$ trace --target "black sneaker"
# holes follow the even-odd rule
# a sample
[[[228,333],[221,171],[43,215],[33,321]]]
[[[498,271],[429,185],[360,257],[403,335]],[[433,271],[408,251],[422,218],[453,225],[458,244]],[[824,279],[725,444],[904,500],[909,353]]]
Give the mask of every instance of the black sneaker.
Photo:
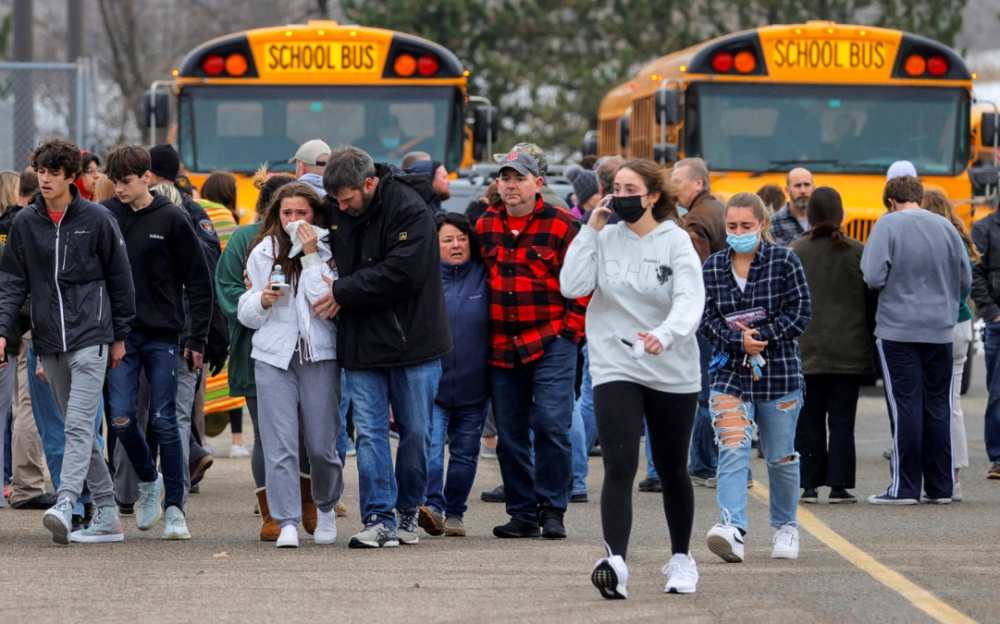
[[[41,495],[15,505],[11,505],[14,509],[23,510],[46,510],[54,506],[57,501],[56,495],[51,493],[46,492]]]
[[[818,503],[818,492],[816,488],[805,488],[800,498],[800,502],[814,504]]]
[[[640,492],[662,492],[662,485],[660,479],[656,478],[646,478],[639,483],[638,488]]]
[[[482,502],[497,503],[505,503],[506,499],[503,484],[491,490],[482,491],[481,498]]]
[[[844,488],[831,488],[828,502],[831,504],[848,504],[857,503],[858,499]]]
[[[603,455],[602,449],[600,445],[596,445],[590,449],[588,453],[588,457],[602,457]]]
[[[544,511],[540,513],[541,537],[544,539],[565,539],[567,536],[563,521],[563,512],[551,510],[552,511]]]
[[[210,453],[204,452],[204,454],[195,457],[193,456],[189,462],[189,466],[190,482],[192,486],[197,485],[204,477],[208,469],[212,467],[214,461]]]
[[[589,503],[589,497],[587,492],[583,492],[581,493],[576,493],[571,495],[569,502],[574,503]]]
[[[538,525],[533,523],[516,519],[511,519],[507,524],[494,527],[493,531],[494,537],[511,539],[514,538],[536,538],[540,537],[541,533]]]
[[[134,503],[130,503],[126,504],[116,500],[116,504],[118,509],[119,516],[134,516]]]

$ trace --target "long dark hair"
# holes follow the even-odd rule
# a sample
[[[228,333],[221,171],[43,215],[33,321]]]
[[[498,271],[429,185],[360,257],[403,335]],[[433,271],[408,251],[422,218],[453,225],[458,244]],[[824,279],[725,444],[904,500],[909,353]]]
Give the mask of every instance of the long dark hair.
[[[818,237],[829,236],[832,242],[831,248],[845,248],[849,246],[846,234],[842,227],[844,213],[841,196],[835,189],[823,186],[815,189],[810,198],[807,209],[807,215],[810,226],[810,240],[814,240]]]
[[[470,221],[466,216],[459,213],[447,212],[436,214],[437,231],[439,232],[443,226],[450,225],[460,230],[469,239],[470,247],[470,258],[476,261],[482,261],[482,256],[481,251],[476,233]]]
[[[274,250],[274,260],[271,267],[280,266],[289,284],[297,289],[298,279],[302,271],[301,254],[293,259],[288,257],[292,246],[291,237],[282,225],[280,219],[281,204],[284,199],[295,197],[304,198],[313,210],[313,226],[326,227],[325,213],[322,203],[314,189],[306,183],[292,182],[281,187],[275,192],[264,216],[263,224],[248,249],[248,254],[267,237],[271,237]]]
[[[203,185],[201,190],[201,194],[204,199],[220,204],[229,209],[238,224],[239,218],[236,212],[237,192],[237,183],[234,175],[227,171],[217,171],[210,174]]]

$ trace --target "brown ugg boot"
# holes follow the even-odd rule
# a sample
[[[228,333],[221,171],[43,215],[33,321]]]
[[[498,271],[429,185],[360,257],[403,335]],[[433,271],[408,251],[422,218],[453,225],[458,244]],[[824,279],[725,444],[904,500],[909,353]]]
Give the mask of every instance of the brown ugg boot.
[[[269,510],[265,488],[256,489],[256,494],[261,518],[263,523],[260,533],[260,540],[267,542],[277,541],[280,533],[280,529],[272,519]]]
[[[302,525],[309,535],[313,535],[316,527],[318,510],[313,498],[311,490],[311,478],[307,475],[300,474],[301,499],[302,515]]]

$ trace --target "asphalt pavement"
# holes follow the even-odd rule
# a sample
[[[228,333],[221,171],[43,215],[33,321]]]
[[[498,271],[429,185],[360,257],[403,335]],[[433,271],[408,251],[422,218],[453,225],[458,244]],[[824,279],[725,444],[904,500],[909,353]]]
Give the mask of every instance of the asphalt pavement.
[[[667,621],[869,622],[1000,621],[1000,481],[987,481],[982,418],[986,397],[982,355],[976,357],[972,387],[964,400],[972,466],[961,474],[965,500],[948,506],[878,507],[862,503],[846,506],[821,503],[803,506],[800,559],[770,560],[771,535],[765,503],[750,497],[746,563],[727,565],[707,550],[704,535],[718,519],[714,490],[696,487],[696,513],[692,547],[701,575],[697,595],[665,595],[661,569],[671,554],[659,495],[635,493],[628,601],[604,601],[589,582],[590,570],[603,553],[598,502],[602,477],[601,459],[590,459],[590,503],[572,505],[565,519],[570,538],[564,541],[502,540],[492,537],[491,528],[507,520],[503,505],[480,502],[478,493],[501,483],[496,460],[481,460],[467,519],[468,538],[432,538],[421,533],[419,545],[379,550],[349,550],[346,542],[360,527],[356,462],[350,457],[346,467],[348,517],[337,521],[340,535],[334,546],[316,546],[304,533],[299,550],[280,550],[257,539],[259,520],[252,512],[254,491],[248,459],[218,459],[186,510],[193,539],[188,542],[162,542],[162,523],[149,533],[136,530],[133,517],[125,520],[126,542],[115,545],[55,545],[41,523],[41,511],[0,510],[0,622],[199,622],[232,621],[331,622],[335,621],[510,622]],[[885,403],[880,387],[863,389],[857,427],[859,500],[884,490],[888,483],[888,463],[881,454],[890,445]],[[768,483],[765,463],[755,457],[752,464],[759,497]],[[229,449],[228,433],[211,441],[217,449]]]

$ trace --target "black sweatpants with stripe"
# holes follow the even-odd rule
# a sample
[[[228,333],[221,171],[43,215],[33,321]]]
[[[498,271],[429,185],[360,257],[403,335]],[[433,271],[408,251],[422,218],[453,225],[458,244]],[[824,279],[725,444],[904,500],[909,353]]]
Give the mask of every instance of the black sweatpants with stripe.
[[[891,467],[892,483],[886,493],[894,498],[920,499],[922,481],[924,490],[930,498],[950,498],[953,492],[954,478],[951,431],[952,407],[952,344],[908,343],[878,339],[878,345],[882,361],[885,388],[893,439]]]

